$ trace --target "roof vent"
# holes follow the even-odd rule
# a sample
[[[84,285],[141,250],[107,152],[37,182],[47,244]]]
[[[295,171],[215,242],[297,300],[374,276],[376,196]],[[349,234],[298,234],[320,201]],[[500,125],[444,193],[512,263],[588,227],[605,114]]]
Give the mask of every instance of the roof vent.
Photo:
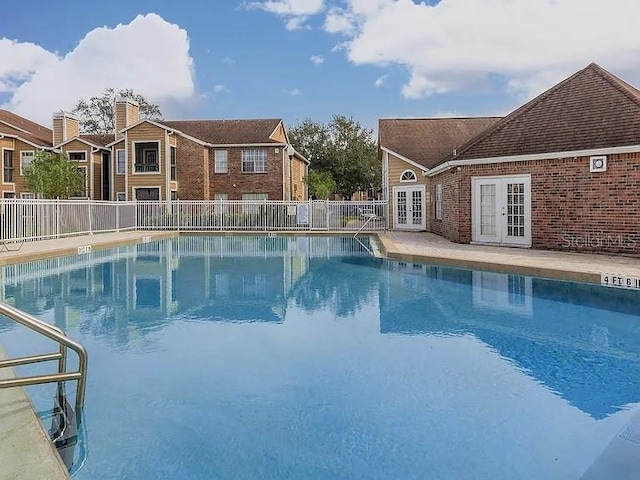
[[[591,156],[590,159],[590,172],[606,172],[607,168],[607,156]]]
[[[453,157],[457,157],[457,149],[453,149],[452,155],[453,153]]]

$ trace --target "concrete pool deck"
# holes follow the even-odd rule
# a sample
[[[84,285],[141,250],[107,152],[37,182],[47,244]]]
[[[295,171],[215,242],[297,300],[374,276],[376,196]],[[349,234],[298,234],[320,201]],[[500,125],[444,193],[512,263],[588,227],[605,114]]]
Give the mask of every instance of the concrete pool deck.
[[[578,253],[475,245],[457,244],[431,233],[419,232],[406,232],[388,231],[378,235],[386,256],[392,259],[469,269],[487,270],[503,273],[509,273],[600,284],[602,272],[640,278],[640,258],[620,256]]]
[[[384,255],[392,259],[461,268],[468,268],[586,282],[600,284],[602,272],[640,277],[640,258],[629,257],[545,251],[526,249],[455,244],[433,234],[421,232],[416,233],[388,231],[376,233]],[[29,400],[22,388],[0,389],[0,478],[17,479],[45,478],[55,480],[69,480],[69,475],[52,445]],[[78,248],[91,246],[91,251],[180,236],[179,232],[160,232],[133,231],[129,232],[108,233],[24,243],[19,250],[0,252],[0,266],[52,257],[78,254]],[[328,235],[353,236],[350,232],[278,232],[277,235]],[[182,232],[182,234],[241,235],[264,235],[264,232]],[[0,369],[0,379],[13,374],[11,369]],[[362,236],[371,235],[371,232],[362,232]],[[0,358],[4,354],[0,348]]]

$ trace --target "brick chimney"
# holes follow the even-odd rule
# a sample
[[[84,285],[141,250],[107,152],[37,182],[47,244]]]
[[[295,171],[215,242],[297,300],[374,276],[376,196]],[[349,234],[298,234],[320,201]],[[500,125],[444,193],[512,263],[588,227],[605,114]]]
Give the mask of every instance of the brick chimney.
[[[55,146],[79,135],[79,122],[76,116],[68,112],[62,111],[53,114],[53,143]]]
[[[115,109],[115,135],[116,139],[120,138],[123,136],[120,131],[132,124],[136,123],[139,119],[139,104],[135,100],[128,98],[120,97],[116,100]]]

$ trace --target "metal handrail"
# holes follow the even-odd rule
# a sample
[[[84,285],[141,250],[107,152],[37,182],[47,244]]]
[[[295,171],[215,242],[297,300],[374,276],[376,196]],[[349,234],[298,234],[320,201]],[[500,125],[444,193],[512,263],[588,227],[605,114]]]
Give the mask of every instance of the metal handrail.
[[[63,381],[78,380],[75,405],[76,409],[76,416],[80,422],[82,408],[84,404],[86,386],[87,352],[81,344],[72,340],[65,336],[61,329],[43,322],[31,315],[5,303],[0,302],[0,314],[1,314],[54,341],[59,344],[59,352],[55,353],[10,359],[0,361],[0,368],[29,364],[54,360],[58,360],[58,373],[34,376],[0,380],[0,388],[7,388],[48,383],[58,383],[58,397],[61,398],[63,394]],[[74,372],[66,372],[67,347],[72,350],[79,356],[78,370]]]

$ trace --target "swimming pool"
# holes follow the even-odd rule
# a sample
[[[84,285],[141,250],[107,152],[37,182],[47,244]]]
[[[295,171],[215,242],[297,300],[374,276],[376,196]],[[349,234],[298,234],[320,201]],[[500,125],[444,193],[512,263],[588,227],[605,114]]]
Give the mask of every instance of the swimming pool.
[[[640,298],[637,293],[580,284],[375,259],[352,238],[318,237],[185,237],[1,268],[3,300],[59,326],[86,347],[90,355],[85,415],[87,458],[76,479],[294,479],[577,479],[595,468],[617,440],[634,444],[632,431],[640,400]],[[0,342],[11,356],[43,352],[43,340],[0,319]],[[42,386],[28,389],[38,410],[49,409],[54,387]]]

